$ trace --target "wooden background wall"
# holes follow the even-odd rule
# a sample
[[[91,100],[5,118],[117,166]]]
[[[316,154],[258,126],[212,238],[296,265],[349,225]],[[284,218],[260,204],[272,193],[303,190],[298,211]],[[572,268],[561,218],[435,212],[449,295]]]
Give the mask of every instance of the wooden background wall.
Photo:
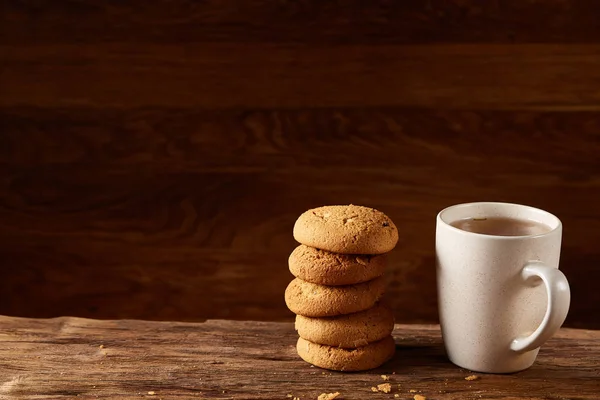
[[[540,207],[557,214],[564,222],[562,268],[570,280],[573,296],[568,325],[600,328],[600,25],[600,4],[594,0],[520,0],[340,1],[236,0],[108,1],[74,0],[66,1],[3,1],[0,8],[0,314],[43,317],[70,315],[90,317],[194,320],[213,318],[284,320],[293,318],[283,303],[283,291],[291,278],[285,262],[294,245],[291,225],[303,210],[325,204],[351,203],[373,206],[389,214],[400,228],[401,241],[392,257],[389,291],[399,322],[437,321],[433,249],[435,212],[450,204],[480,200],[514,201]]]

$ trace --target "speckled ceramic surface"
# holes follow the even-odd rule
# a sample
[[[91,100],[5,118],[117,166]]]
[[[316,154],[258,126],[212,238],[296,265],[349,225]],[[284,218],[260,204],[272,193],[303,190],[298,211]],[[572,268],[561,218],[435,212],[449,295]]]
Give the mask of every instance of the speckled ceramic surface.
[[[534,362],[540,346],[557,331],[566,317],[570,302],[570,293],[567,279],[558,269],[561,243],[562,227],[560,220],[551,214],[535,208],[515,204],[483,202],[456,205],[442,210],[437,217],[436,242],[437,278],[440,320],[445,347],[451,361],[461,367],[480,372],[499,373],[515,372],[530,367]],[[550,229],[547,233],[533,236],[495,236],[464,231],[449,225],[457,220],[467,218],[485,218],[502,217],[533,220],[547,225]]]

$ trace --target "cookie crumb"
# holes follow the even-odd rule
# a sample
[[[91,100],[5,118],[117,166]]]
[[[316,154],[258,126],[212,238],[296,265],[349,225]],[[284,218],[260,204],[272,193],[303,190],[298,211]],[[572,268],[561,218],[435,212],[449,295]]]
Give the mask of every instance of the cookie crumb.
[[[298,397],[293,397],[293,400],[302,400]]]
[[[104,345],[102,344],[98,346],[100,347],[98,348],[103,349],[104,347]]]
[[[414,389],[410,389],[409,392],[411,393],[415,393],[418,391]]]
[[[389,383],[382,383],[384,384],[379,384],[377,387],[378,390],[384,393],[390,393],[392,389],[391,384]]]
[[[288,394],[287,393],[286,398],[291,398],[294,396],[292,394]]]
[[[480,379],[479,378],[479,376],[475,375],[471,375],[464,378],[464,379],[468,381],[472,381]]]
[[[390,379],[391,378],[387,375],[381,375],[381,378],[385,381],[389,381]]]
[[[148,391],[147,394],[151,396],[154,396],[156,393],[153,391]]]
[[[426,400],[426,397],[418,394],[413,396],[414,400]]]
[[[338,392],[334,392],[336,393],[322,393],[322,394],[318,396],[318,400],[332,400],[338,397],[341,394]]]
[[[394,398],[399,398],[400,396],[400,395],[396,393],[395,395],[394,393]]]
[[[378,389],[375,387],[371,387],[371,391],[374,392],[378,392]]]

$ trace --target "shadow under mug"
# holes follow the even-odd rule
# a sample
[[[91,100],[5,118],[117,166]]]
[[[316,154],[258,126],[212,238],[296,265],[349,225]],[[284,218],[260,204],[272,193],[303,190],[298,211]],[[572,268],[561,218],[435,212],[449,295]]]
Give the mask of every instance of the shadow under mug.
[[[492,202],[480,202],[455,205],[447,208],[437,214],[436,229],[436,270],[439,314],[444,343],[449,359],[456,365],[474,371],[492,373],[507,373],[519,371],[530,367],[536,359],[540,346],[558,330],[566,318],[570,303],[570,289],[564,274],[558,270],[562,232],[562,225],[559,219],[546,211],[523,205]],[[505,218],[534,221],[545,225],[550,229],[542,234],[519,236],[501,236],[469,232],[450,225],[460,219]]]

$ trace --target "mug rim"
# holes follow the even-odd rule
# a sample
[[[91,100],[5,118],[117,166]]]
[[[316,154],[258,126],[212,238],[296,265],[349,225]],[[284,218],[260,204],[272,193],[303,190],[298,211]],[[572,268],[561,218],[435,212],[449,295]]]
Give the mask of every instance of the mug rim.
[[[545,210],[535,207],[523,204],[506,202],[482,201],[477,202],[472,202],[455,204],[447,207],[438,212],[436,219],[439,223],[455,232],[466,235],[472,235],[489,238],[495,238],[505,240],[518,240],[543,237],[553,234],[562,229],[562,223],[560,219],[553,214]],[[480,205],[492,205],[506,207],[514,207],[526,209],[547,215],[549,217],[555,221],[555,226],[548,231],[540,234],[530,235],[519,235],[513,236],[499,235],[495,235],[466,231],[458,228],[451,225],[451,223],[445,220],[443,214],[453,209],[461,207],[477,206]],[[541,221],[536,221],[541,223]]]

